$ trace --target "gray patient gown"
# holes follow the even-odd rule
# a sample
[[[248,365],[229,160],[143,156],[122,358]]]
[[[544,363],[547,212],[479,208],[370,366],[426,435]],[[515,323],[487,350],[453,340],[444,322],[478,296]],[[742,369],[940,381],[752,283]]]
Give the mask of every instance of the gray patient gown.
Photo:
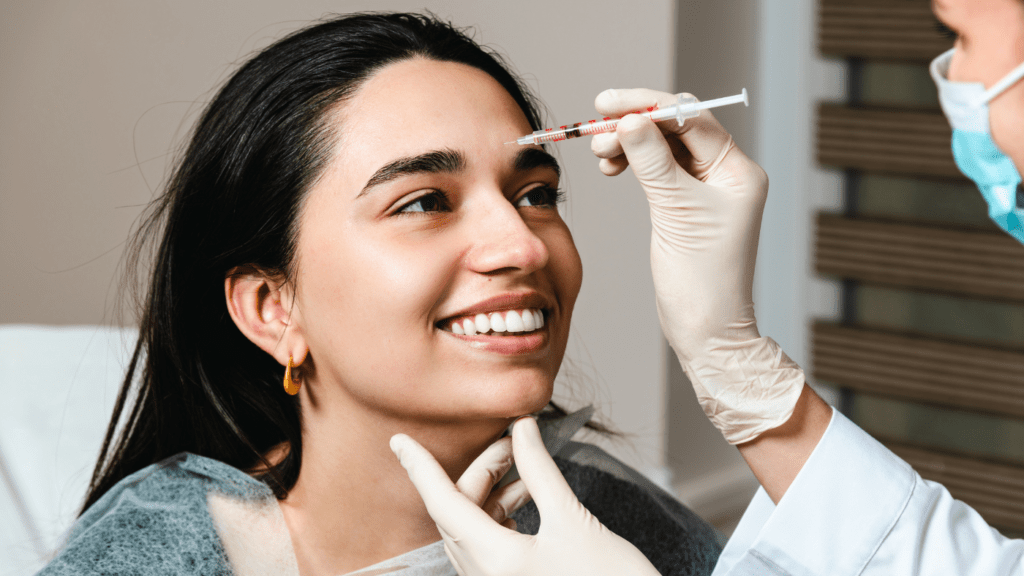
[[[136,472],[115,485],[78,519],[57,555],[39,574],[47,576],[133,574],[251,575],[255,574],[298,575],[298,569],[284,517],[269,487],[240,470],[210,458],[182,453]],[[596,446],[569,440],[593,414],[589,408],[561,418],[540,422],[545,445],[578,498],[604,525],[639,548],[663,575],[710,575],[721,551],[722,539],[714,529],[664,491]],[[439,541],[352,573],[361,576],[455,576],[455,572]],[[531,502],[512,515],[522,533],[536,534],[541,522],[536,506]]]

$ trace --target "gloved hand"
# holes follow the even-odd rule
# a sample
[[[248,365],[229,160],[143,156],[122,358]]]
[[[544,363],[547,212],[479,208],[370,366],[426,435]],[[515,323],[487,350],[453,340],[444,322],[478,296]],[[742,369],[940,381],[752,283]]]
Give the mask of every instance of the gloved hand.
[[[508,516],[530,500],[530,494],[521,478],[502,487],[494,488],[509,471],[514,463],[511,437],[505,437],[498,440],[477,457],[463,473],[454,486],[469,501],[480,508],[496,522],[514,531],[517,523]],[[404,440],[398,439],[399,445],[406,440],[425,453],[433,459],[424,448],[407,436],[400,435]],[[392,444],[393,450],[396,442],[393,437]],[[452,484],[445,474],[447,484]],[[441,467],[434,461],[435,466]]]
[[[682,127],[673,121],[656,123],[637,115],[626,115],[615,132],[593,136],[592,147],[602,173],[613,176],[631,166],[649,201],[652,224],[651,261],[660,323],[695,390],[702,409],[731,444],[746,442],[788,421],[804,385],[804,375],[772,339],[759,336],[754,315],[752,289],[760,223],[769,185],[765,172],[735,145],[731,137],[706,109],[698,117],[687,119]],[[598,95],[595,104],[600,114],[613,117],[654,106],[665,107],[675,104],[677,96],[650,90],[608,90]]]
[[[513,426],[512,445],[521,479],[505,487],[509,488],[522,481],[537,505],[541,518],[540,530],[536,536],[522,534],[498,525],[503,520],[493,507],[489,516],[454,485],[430,453],[408,436],[400,434],[391,438],[391,446],[423,499],[443,538],[446,552],[460,576],[503,576],[507,575],[556,576],[583,574],[590,576],[657,576],[658,572],[638,549],[603,526],[577,499],[544,446],[536,421],[532,418],[522,418]],[[480,470],[509,469],[495,464],[500,452],[487,450],[472,464]],[[495,484],[500,476],[492,479]]]

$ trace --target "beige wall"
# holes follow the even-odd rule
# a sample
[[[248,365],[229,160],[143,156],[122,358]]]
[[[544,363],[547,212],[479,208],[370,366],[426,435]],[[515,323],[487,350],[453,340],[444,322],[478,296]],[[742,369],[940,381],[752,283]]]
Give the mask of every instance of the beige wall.
[[[424,5],[461,25],[476,25],[479,40],[501,48],[536,89],[559,123],[593,118],[592,98],[606,86],[672,89],[675,3],[669,0],[646,1],[641,9],[627,10],[616,0],[484,2],[474,1],[240,1],[179,0],[172,3],[123,1],[39,2],[4,0],[0,22],[0,285],[3,289],[0,323],[107,324],[117,321],[112,308],[118,285],[116,270],[128,230],[167,172],[167,161],[205,99],[247,53],[325,13],[370,9],[420,10]],[[646,204],[631,175],[610,179],[600,176],[585,140],[561,144],[570,198],[566,213],[584,261],[585,277],[569,348],[571,363],[583,377],[571,388],[577,404],[596,399],[602,412],[632,437],[630,442],[611,449],[639,468],[656,473],[664,463],[665,352],[655,312],[648,260],[649,226]]]
[[[734,106],[714,110],[715,115],[730,132],[740,148],[751,155],[755,154],[758,142],[758,121],[762,93],[757,71],[761,62],[758,49],[761,2],[757,0],[736,0],[728,2],[713,0],[689,0],[680,2],[677,16],[676,91],[689,92],[705,99],[735,94],[746,86],[751,98],[750,108]],[[671,351],[666,350],[668,380],[667,409],[667,462],[673,474],[677,492],[701,513],[709,517],[727,515],[745,506],[754,488],[753,478],[738,452],[728,444],[705,416],[696,401],[692,388]]]

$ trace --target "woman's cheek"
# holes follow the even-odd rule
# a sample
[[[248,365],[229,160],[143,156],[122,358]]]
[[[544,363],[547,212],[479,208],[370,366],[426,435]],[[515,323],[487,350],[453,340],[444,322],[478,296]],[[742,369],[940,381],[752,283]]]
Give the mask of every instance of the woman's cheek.
[[[559,288],[565,294],[558,294],[564,299],[568,298],[565,304],[570,304],[574,302],[581,288],[583,271],[581,258],[568,228],[563,224],[553,242],[549,243],[549,250],[553,257],[552,260],[557,268],[555,272],[558,278]]]

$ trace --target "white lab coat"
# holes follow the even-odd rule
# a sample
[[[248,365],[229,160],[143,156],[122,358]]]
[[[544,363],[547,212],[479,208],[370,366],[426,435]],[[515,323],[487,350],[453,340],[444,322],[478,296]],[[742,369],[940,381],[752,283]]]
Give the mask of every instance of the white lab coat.
[[[1024,575],[1024,541],[1005,538],[987,524],[974,509],[953,498],[942,485],[923,479],[906,463],[842,415],[835,411],[826,433],[778,505],[774,504],[762,489],[756,494],[724,551],[712,576],[770,575],[775,576],[871,576],[936,575],[981,576]]]

